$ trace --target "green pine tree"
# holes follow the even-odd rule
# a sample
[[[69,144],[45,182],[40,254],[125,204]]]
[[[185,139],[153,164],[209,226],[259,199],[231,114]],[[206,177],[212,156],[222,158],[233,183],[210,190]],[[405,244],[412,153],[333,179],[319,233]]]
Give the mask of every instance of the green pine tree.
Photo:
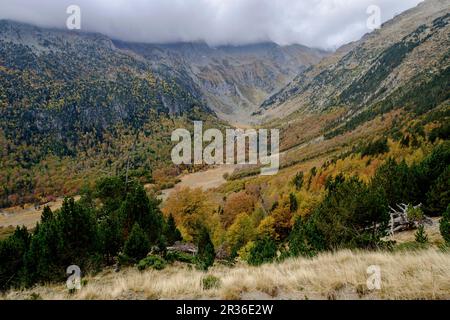
[[[426,233],[423,225],[421,224],[420,224],[417,231],[416,230],[415,236],[415,240],[417,243],[424,244],[428,242],[428,237]]]
[[[102,255],[106,257],[107,262],[111,262],[113,257],[116,256],[123,244],[123,239],[120,226],[119,220],[115,213],[112,213],[101,221],[98,228],[99,238],[100,244],[99,244]]]
[[[265,237],[265,238],[257,240],[254,245],[251,249],[248,258],[247,262],[251,265],[260,265],[266,263],[272,262],[275,257],[277,252],[277,248],[276,244],[273,239],[269,238],[270,237]]]
[[[450,244],[450,204],[449,204],[440,221],[440,231],[442,236],[447,244]]]
[[[51,210],[48,206],[45,206],[42,213],[41,218],[41,222],[44,223],[53,219],[54,217],[53,212]]]
[[[150,249],[150,243],[148,238],[146,234],[143,230],[138,223],[135,223],[132,229],[129,237],[125,243],[124,248],[124,255],[132,261],[137,262],[146,257]]]
[[[450,164],[436,180],[431,186],[430,190],[428,191],[427,196],[426,204],[424,209],[426,214],[432,216],[440,216],[446,210],[447,206],[450,202]]]
[[[295,176],[293,180],[293,183],[297,191],[301,189],[303,185],[304,181],[304,176],[303,172],[298,172]]]
[[[56,226],[61,235],[63,247],[59,253],[61,258],[60,263],[64,266],[75,264],[83,268],[83,264],[88,261],[92,254],[98,250],[98,234],[97,225],[94,213],[91,209],[77,202],[72,198],[66,198],[64,201],[62,206],[57,215]]]
[[[170,245],[174,244],[177,241],[181,241],[182,237],[180,232],[177,228],[176,225],[175,220],[172,214],[170,214],[166,221],[164,225],[164,235],[167,242]]]
[[[289,197],[290,205],[290,211],[291,213],[295,213],[298,209],[298,202],[296,197],[295,194],[291,193],[290,193]]]
[[[24,270],[24,257],[30,245],[30,236],[26,227],[17,227],[14,233],[8,238],[6,240],[0,241],[0,291],[15,286],[19,285],[24,282],[22,277]]]
[[[306,229],[307,226],[303,220],[303,218],[298,218],[295,223],[292,231],[289,237],[289,251],[290,255],[295,257],[300,256],[313,256],[315,253],[315,251],[308,241]]]
[[[311,168],[309,175],[309,177],[307,185],[307,190],[309,190],[312,182],[312,178],[316,176],[317,172],[317,171],[316,167],[312,167],[314,168]]]
[[[48,220],[44,223],[38,224],[34,231],[31,240],[30,247],[24,258],[24,261],[26,273],[26,284],[31,285],[39,281],[47,282],[58,280],[63,280],[65,276],[65,269],[63,269],[69,265],[62,266],[62,255],[64,251],[64,241],[62,233],[57,220],[57,214],[54,219]]]
[[[197,260],[197,264],[198,268],[202,270],[206,270],[214,264],[215,256],[215,250],[208,231],[207,229],[203,227],[199,234],[198,247]]]
[[[162,235],[163,219],[159,206],[159,202],[153,198],[149,199],[142,185],[136,185],[128,194],[120,209],[120,214],[124,237],[127,238],[131,230],[135,223],[138,223],[140,227],[144,230],[151,244],[156,244]]]

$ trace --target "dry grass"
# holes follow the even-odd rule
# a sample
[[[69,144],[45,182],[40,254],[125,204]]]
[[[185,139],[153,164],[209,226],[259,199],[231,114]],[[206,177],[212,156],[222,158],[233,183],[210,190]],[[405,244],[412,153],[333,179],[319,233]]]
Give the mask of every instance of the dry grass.
[[[259,267],[251,267],[243,264],[234,267],[216,266],[208,272],[220,279],[220,287],[204,291],[201,279],[207,274],[182,265],[172,266],[162,271],[149,271],[141,272],[131,268],[118,273],[107,271],[94,277],[86,277],[87,283],[78,293],[70,295],[64,285],[41,286],[25,291],[10,291],[1,298],[10,299],[28,299],[32,297],[46,299],[450,299],[450,254],[433,249],[392,253],[384,252],[362,252],[342,251],[322,254],[313,259],[291,259],[278,264],[270,264]],[[369,265],[379,265],[381,269],[381,290],[369,291],[366,285],[367,275],[366,270]]]
[[[35,207],[34,204],[25,204],[22,206],[15,206],[13,207],[0,209],[0,227],[12,229],[14,230],[16,226],[26,226],[29,230],[35,227],[37,222],[39,222],[44,206],[48,206],[53,212],[61,208],[65,198],[61,197],[47,203],[38,207]],[[75,196],[74,199],[79,200],[81,196]]]

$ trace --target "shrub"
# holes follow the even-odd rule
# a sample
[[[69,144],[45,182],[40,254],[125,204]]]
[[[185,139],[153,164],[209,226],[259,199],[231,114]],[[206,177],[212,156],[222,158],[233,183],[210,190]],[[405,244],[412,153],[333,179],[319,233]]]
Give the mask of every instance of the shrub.
[[[183,252],[175,251],[168,251],[165,256],[165,260],[171,263],[176,261],[184,263],[188,263],[193,264],[196,262],[196,258],[193,256],[189,254]]]
[[[137,268],[142,271],[148,268],[151,268],[155,270],[163,270],[166,266],[166,261],[162,258],[158,256],[154,255],[151,255],[139,261]]]
[[[415,221],[422,221],[424,217],[424,215],[422,209],[419,207],[415,207],[411,205],[408,205],[406,211],[406,213],[408,220]]]
[[[202,278],[202,287],[204,290],[208,290],[216,288],[219,288],[221,283],[220,279],[217,277],[212,275],[208,275]]]
[[[255,244],[255,242],[254,241],[250,241],[238,251],[238,255],[240,259],[244,261],[248,261],[250,254],[251,251]]]
[[[394,251],[399,252],[409,252],[414,251],[423,250],[428,248],[428,245],[424,243],[420,243],[415,241],[408,241],[410,242],[406,242],[398,244],[393,247]]]
[[[247,262],[251,265],[257,266],[266,263],[271,263],[276,256],[277,250],[276,242],[270,238],[266,237],[255,242],[253,247],[251,248],[249,253]]]
[[[42,300],[42,298],[39,293],[36,293],[34,292],[30,294],[29,300]]]
[[[124,246],[124,254],[133,261],[138,261],[142,259],[146,256],[150,249],[150,243],[147,236],[139,225],[139,224],[135,223],[132,229],[131,233]]]
[[[440,231],[442,236],[447,244],[450,244],[450,204],[449,204],[440,221]]]

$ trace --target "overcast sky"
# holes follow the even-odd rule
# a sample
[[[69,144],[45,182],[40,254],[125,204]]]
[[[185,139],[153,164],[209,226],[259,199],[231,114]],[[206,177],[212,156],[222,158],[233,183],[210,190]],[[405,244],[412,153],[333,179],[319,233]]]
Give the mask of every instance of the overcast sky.
[[[225,44],[239,44],[269,41],[285,44],[297,43],[319,48],[332,49],[348,42],[356,40],[369,31],[366,25],[368,15],[366,11],[369,5],[378,5],[381,10],[381,18],[383,22],[390,19],[395,15],[418,4],[422,0],[0,0],[0,19],[10,19],[35,24],[41,26],[64,27],[67,18],[66,9],[71,4],[79,5],[81,9],[81,29],[87,31],[96,31],[117,39],[141,42],[155,42],[204,41],[212,45]]]

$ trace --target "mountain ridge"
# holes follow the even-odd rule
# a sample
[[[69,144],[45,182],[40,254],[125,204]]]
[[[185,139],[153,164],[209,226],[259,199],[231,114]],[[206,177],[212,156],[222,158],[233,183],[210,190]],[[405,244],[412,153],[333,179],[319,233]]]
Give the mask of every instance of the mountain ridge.
[[[157,44],[129,43],[120,41],[113,41],[119,48],[130,51],[156,63],[163,61],[172,72],[178,72],[191,79],[197,86],[209,107],[221,118],[231,123],[238,121],[251,122],[250,116],[268,96],[291,81],[297,73],[310,65],[316,63],[330,53],[317,49],[313,49],[300,45],[280,46],[274,43],[262,43],[238,46],[222,46],[212,47],[203,42],[193,43]],[[162,66],[155,66],[156,70]]]
[[[352,116],[366,108],[373,108],[394,93],[398,88],[406,88],[412,80],[420,75],[433,74],[444,74],[449,65],[448,50],[450,44],[448,39],[450,10],[448,4],[445,0],[427,0],[416,7],[401,13],[393,19],[383,24],[382,28],[366,35],[358,41],[346,45],[337,50],[335,54],[325,58],[319,63],[307,69],[283,89],[262,103],[260,113],[269,118],[281,115],[286,116],[293,112],[319,112],[330,108],[343,106],[349,108]],[[427,60],[424,56],[432,58]]]

